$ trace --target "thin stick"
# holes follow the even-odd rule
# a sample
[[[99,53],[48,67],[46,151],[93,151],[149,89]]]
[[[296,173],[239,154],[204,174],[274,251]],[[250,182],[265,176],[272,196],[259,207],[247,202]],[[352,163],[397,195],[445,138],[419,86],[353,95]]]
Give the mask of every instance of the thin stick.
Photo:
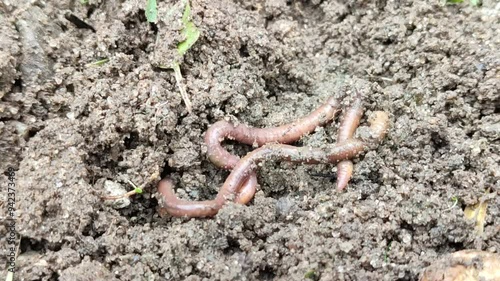
[[[101,199],[106,200],[119,200],[117,199],[127,198],[135,194],[137,194],[136,189],[133,190],[128,192],[124,194],[113,196],[105,196],[101,197]]]
[[[189,98],[182,82],[183,78],[181,73],[179,64],[178,63],[174,63],[172,67],[174,71],[175,78],[182,98],[183,99],[187,109],[189,113],[192,113],[192,104]]]

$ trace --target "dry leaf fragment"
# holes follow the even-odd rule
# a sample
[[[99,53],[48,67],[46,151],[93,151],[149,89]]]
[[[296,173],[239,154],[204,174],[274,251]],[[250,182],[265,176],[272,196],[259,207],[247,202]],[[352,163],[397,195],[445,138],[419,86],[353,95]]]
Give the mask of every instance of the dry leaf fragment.
[[[480,202],[482,203],[475,204],[471,206],[467,206],[464,211],[464,214],[466,219],[471,221],[475,221],[476,227],[475,225],[475,230],[477,235],[481,235],[483,233],[487,210],[487,202]]]
[[[467,206],[464,210],[464,215],[467,220],[475,222],[475,230],[477,236],[482,235],[486,218],[487,212],[487,207],[488,205],[487,200],[488,199],[484,198],[478,203],[470,206]],[[486,197],[490,193],[489,190],[486,193]]]

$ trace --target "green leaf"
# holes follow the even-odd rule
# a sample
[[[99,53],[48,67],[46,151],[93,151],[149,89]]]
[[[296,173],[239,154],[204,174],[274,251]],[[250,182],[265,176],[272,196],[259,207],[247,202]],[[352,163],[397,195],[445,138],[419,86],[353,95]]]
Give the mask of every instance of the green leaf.
[[[305,273],[304,277],[307,279],[311,279],[313,280],[317,279],[317,278],[316,274],[314,270],[309,270],[309,271]]]
[[[470,0],[470,4],[475,7],[476,7],[481,5],[481,0]]]
[[[134,189],[134,190],[136,194],[141,194],[143,191],[141,188],[137,187]]]
[[[182,22],[184,26],[181,33],[185,36],[185,40],[179,43],[177,47],[178,47],[178,53],[182,56],[191,48],[198,39],[200,35],[200,32],[195,25],[191,20],[191,11],[189,1],[186,1],[186,6],[182,18]]]
[[[446,3],[449,4],[456,4],[461,3],[465,0],[446,0]]]
[[[87,63],[87,67],[94,66],[101,66],[108,62],[109,62],[109,58],[103,58],[105,59],[101,59],[97,61],[89,63],[88,65]]]
[[[189,22],[190,16],[191,11],[189,1],[185,1],[185,9],[183,14],[182,19],[183,24],[187,24]]]
[[[156,0],[147,0],[146,8],[145,13],[146,17],[148,22],[152,23],[156,23],[157,21],[157,4]]]
[[[387,263],[389,259],[388,256],[391,249],[391,246],[392,242],[391,240],[388,244],[388,245],[384,254],[384,262]]]
[[[89,3],[89,0],[80,0],[80,3],[84,5]]]

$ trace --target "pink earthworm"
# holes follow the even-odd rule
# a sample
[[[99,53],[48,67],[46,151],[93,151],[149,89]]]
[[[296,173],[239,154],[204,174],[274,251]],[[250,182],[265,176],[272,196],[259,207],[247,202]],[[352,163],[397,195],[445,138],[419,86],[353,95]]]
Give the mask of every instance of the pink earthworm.
[[[337,142],[340,143],[344,142],[352,138],[356,130],[359,125],[361,118],[363,114],[363,106],[361,96],[357,94],[352,104],[343,115],[339,129],[338,133]],[[343,160],[337,164],[337,190],[343,190],[347,186],[349,181],[352,176],[353,170],[353,162],[350,160]]]
[[[386,134],[388,126],[388,115],[384,112],[376,112],[371,120],[370,130],[372,135],[372,140],[366,141],[351,139],[342,143],[328,146],[322,148],[298,147],[282,144],[267,144],[249,153],[236,164],[217,195],[215,199],[203,201],[191,201],[178,199],[173,190],[173,182],[168,178],[161,180],[158,186],[158,190],[162,197],[160,201],[160,214],[168,213],[172,216],[179,217],[210,217],[216,215],[227,201],[233,201],[243,183],[247,180],[250,174],[253,173],[258,166],[257,164],[265,160],[278,160],[310,164],[321,163],[328,163],[335,164],[343,160],[355,157],[364,151],[370,148],[372,144],[380,142]]]
[[[231,123],[224,121],[219,121],[213,124],[207,131],[205,135],[205,142],[207,146],[207,156],[212,163],[221,168],[228,170],[233,169],[240,159],[239,157],[231,154],[221,146],[221,142],[225,139],[235,140],[244,144],[260,146],[269,143],[291,143],[296,141],[305,135],[311,133],[317,127],[325,124],[333,119],[338,110],[338,101],[331,96],[327,101],[309,115],[291,123],[273,128],[254,128],[241,124],[235,126]],[[237,203],[246,204],[252,199],[255,192],[257,183],[256,174],[252,172],[247,181],[242,184],[240,191],[235,200]]]

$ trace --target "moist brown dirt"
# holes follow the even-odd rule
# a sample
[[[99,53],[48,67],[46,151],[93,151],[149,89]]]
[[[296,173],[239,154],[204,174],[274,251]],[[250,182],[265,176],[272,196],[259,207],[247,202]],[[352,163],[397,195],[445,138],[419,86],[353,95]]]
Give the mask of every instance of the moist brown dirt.
[[[416,280],[422,269],[444,254],[470,248],[500,252],[500,32],[500,6],[496,1],[484,0],[480,8],[469,4],[447,5],[430,1],[192,1],[192,18],[201,31],[201,37],[180,63],[186,88],[193,103],[194,114],[187,114],[172,72],[156,68],[171,56],[179,39],[179,18],[164,16],[176,1],[159,1],[160,17],[156,30],[144,18],[145,1],[111,1],[91,0],[85,5],[77,1],[3,1],[0,5],[0,143],[2,172],[9,166],[16,168],[17,229],[21,238],[16,277],[20,280]],[[228,173],[214,167],[206,158],[203,136],[209,125],[224,117],[258,127],[277,126],[309,113],[330,95],[349,97],[356,89],[364,92],[368,112],[383,109],[391,114],[391,129],[380,147],[355,160],[355,174],[346,192],[335,191],[334,165],[307,166],[267,161],[259,171],[260,189],[249,206],[229,204],[213,219],[176,219],[158,217],[155,187],[160,177],[149,179],[153,173],[174,177],[179,196],[195,200],[213,198]],[[117,210],[101,201],[106,179],[131,189],[126,179],[138,184],[146,182],[145,193],[133,197],[129,206]],[[483,236],[476,236],[473,224],[464,219],[463,209],[488,197],[489,202]],[[330,125],[301,140],[298,145],[316,146],[336,141],[336,125]],[[78,28],[64,18],[68,11],[94,27],[95,31]],[[226,147],[242,156],[252,148],[229,142]],[[6,198],[6,177],[2,175],[2,198]],[[5,238],[0,238],[4,258],[7,254]],[[103,58],[110,60],[102,65],[88,65]],[[6,224],[1,224],[0,237],[7,235]],[[2,219],[6,219],[6,204],[2,202]],[[0,276],[5,276],[7,266],[1,265]]]

